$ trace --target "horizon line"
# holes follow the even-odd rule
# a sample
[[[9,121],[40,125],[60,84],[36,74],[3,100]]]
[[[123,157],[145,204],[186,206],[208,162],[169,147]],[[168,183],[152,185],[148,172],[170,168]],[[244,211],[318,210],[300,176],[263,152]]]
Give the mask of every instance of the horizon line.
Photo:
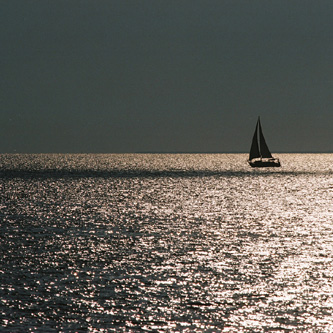
[[[226,151],[222,152],[208,151],[203,152],[201,151],[192,152],[184,151],[179,152],[173,151],[165,151],[161,152],[153,151],[138,151],[134,152],[0,152],[0,155],[13,154],[11,155],[20,154],[25,154],[29,155],[38,154],[249,154],[248,152],[236,151]],[[277,152],[273,152],[273,154],[332,154],[333,151],[279,151]]]

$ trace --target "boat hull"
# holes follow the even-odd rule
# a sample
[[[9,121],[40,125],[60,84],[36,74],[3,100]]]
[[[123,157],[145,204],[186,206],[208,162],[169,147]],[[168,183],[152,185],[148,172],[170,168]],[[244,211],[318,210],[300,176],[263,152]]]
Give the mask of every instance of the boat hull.
[[[277,159],[270,159],[268,160],[249,160],[248,162],[251,167],[281,167],[280,161]]]

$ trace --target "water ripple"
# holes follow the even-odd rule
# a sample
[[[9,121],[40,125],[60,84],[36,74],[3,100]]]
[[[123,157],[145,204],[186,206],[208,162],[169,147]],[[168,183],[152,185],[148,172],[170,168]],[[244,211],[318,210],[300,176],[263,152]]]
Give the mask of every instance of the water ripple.
[[[28,331],[155,332],[299,332],[329,332],[333,330],[333,236],[332,179],[330,166],[333,159],[331,155],[282,155],[283,168],[279,171],[253,170],[244,164],[245,155],[209,155],[68,155],[27,155],[1,156],[0,198],[0,229],[2,259],[0,265],[1,327],[4,332]]]

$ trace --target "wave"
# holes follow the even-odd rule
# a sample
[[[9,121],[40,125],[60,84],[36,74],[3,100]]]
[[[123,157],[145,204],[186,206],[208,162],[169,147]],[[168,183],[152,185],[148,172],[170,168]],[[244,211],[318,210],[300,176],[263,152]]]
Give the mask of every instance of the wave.
[[[102,170],[83,169],[78,170],[68,169],[40,169],[36,170],[26,169],[2,169],[0,172],[0,178],[4,179],[15,178],[93,178],[97,177],[106,178],[149,178],[172,177],[179,177],[183,178],[190,177],[242,177],[290,175],[313,175],[317,174],[332,175],[333,171],[296,171],[271,169],[249,170],[158,170],[136,169],[124,169]]]

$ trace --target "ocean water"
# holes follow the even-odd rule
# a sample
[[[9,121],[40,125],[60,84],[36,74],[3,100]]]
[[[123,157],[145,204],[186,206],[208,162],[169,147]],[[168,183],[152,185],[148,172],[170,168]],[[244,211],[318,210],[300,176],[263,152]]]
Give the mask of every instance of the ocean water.
[[[235,154],[30,155],[0,155],[0,250],[0,332],[299,332],[333,332],[333,154],[277,154],[283,164],[281,169],[252,169],[246,163],[247,154]]]

